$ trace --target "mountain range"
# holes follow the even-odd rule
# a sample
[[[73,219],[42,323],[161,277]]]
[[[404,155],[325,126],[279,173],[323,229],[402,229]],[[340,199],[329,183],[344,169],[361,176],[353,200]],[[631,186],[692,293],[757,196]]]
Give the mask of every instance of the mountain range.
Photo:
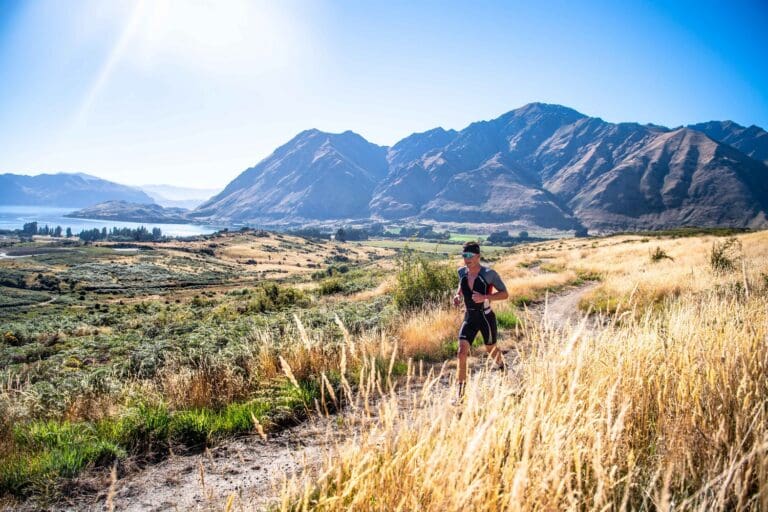
[[[328,133],[313,129],[301,132],[256,165],[244,171],[218,193],[190,211],[149,205],[175,206],[188,199],[197,204],[208,191],[149,185],[147,192],[83,174],[27,175],[0,174],[0,204],[83,207],[103,203],[75,215],[149,222],[148,217],[219,225],[238,224],[277,226],[382,221],[410,223],[475,224],[597,232],[699,226],[768,227],[768,132],[757,126],[743,127],[731,121],[715,121],[672,128],[650,124],[607,122],[559,105],[532,103],[488,121],[475,122],[461,130],[434,129],[410,135],[390,147],[373,144],[354,132]]]
[[[350,131],[338,134],[306,129],[253,167],[244,171],[222,191],[188,214],[195,221],[270,224],[364,219],[409,222],[513,224],[562,230],[590,229],[601,231],[702,226],[765,227],[768,223],[768,132],[756,126],[746,128],[730,121],[716,121],[676,128],[632,123],[610,123],[559,105],[532,103],[489,121],[476,122],[459,131],[438,128],[409,136],[390,147],[379,146]]]
[[[75,173],[42,174],[34,176],[7,173],[0,175],[0,205],[63,207],[86,207],[102,201],[119,200],[134,203],[153,203],[153,199],[142,191],[136,188],[101,179],[87,174]]]

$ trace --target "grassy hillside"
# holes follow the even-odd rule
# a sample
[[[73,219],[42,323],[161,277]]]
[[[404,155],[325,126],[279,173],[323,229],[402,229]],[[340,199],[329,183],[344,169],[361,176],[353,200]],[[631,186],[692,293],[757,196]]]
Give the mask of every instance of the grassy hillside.
[[[524,290],[525,273],[537,268],[534,277],[555,285],[573,275],[599,276],[603,282],[581,302],[585,311],[607,311],[608,316],[559,330],[534,321],[525,324],[517,344],[522,359],[519,369],[507,377],[481,371],[472,377],[465,403],[457,409],[445,405],[455,390],[427,384],[432,393],[416,392],[404,400],[385,390],[376,412],[357,409],[358,422],[368,426],[329,456],[325,465],[285,483],[281,509],[286,510],[725,510],[765,510],[768,506],[768,386],[766,376],[768,365],[768,232],[728,238],[705,237],[654,239],[632,236],[538,244],[503,260],[497,265],[517,289]]]

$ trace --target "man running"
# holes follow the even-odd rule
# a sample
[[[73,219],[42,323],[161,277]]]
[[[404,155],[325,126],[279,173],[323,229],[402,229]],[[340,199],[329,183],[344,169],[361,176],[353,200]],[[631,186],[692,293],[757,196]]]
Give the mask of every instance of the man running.
[[[504,364],[502,356],[496,345],[497,341],[497,325],[495,315],[490,306],[491,301],[508,299],[508,293],[504,284],[497,272],[480,264],[480,248],[478,242],[468,242],[463,245],[463,255],[465,266],[458,269],[459,285],[453,300],[454,306],[459,306],[463,297],[465,308],[464,320],[459,331],[458,368],[458,396],[459,400],[463,397],[467,371],[467,358],[470,352],[470,348],[478,332],[482,333],[486,350],[494,360],[498,368],[503,368]]]

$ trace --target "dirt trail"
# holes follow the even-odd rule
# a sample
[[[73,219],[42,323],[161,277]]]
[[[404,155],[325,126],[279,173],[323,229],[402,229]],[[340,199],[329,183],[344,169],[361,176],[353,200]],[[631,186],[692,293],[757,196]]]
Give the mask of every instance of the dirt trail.
[[[285,475],[293,475],[306,466],[318,466],[336,445],[355,433],[354,429],[335,428],[336,423],[346,422],[344,415],[353,413],[342,413],[337,416],[311,418],[303,423],[270,436],[265,441],[255,434],[224,442],[203,453],[191,455],[174,455],[159,463],[127,474],[114,483],[112,491],[114,510],[124,511],[209,510],[223,510],[230,495],[234,495],[237,503],[246,504],[246,510],[265,510],[279,495],[279,481]],[[543,318],[545,324],[555,328],[561,328],[580,319],[582,315],[577,306],[580,298],[597,284],[589,283],[548,297],[546,303],[534,306],[528,311],[531,319]],[[107,507],[107,497],[110,493],[109,474],[101,474],[97,477],[92,476],[88,486],[92,489],[90,496],[57,505],[56,509],[91,511],[104,511]],[[485,363],[485,354],[477,353],[470,360],[470,365],[476,367]],[[448,385],[450,377],[446,374],[441,381],[441,385]],[[422,385],[423,381],[412,383],[411,391]],[[410,400],[402,390],[397,399]],[[440,368],[437,364],[433,369],[437,373]]]
[[[588,282],[580,286],[566,290],[564,292],[548,296],[543,303],[531,309],[533,313],[543,319],[545,325],[560,329],[568,325],[573,325],[581,321],[584,316],[584,312],[579,309],[579,303],[582,297],[597,286],[598,282]]]

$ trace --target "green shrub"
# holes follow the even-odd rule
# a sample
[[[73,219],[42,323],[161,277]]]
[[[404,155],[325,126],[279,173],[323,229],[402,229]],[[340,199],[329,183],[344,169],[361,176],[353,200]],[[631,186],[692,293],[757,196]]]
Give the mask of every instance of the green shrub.
[[[318,293],[321,295],[329,295],[337,293],[343,291],[343,287],[341,279],[337,278],[329,278],[322,281],[318,289]]]
[[[267,283],[253,289],[249,296],[246,309],[251,312],[258,312],[277,311],[292,307],[307,307],[310,303],[309,297],[303,292],[296,288],[288,286],[280,286],[274,283]]]
[[[446,264],[430,261],[422,256],[417,256],[410,252],[405,252],[400,259],[400,270],[397,275],[397,285],[394,295],[394,300],[398,310],[408,310],[422,307],[427,303],[434,303],[446,300],[456,288],[457,278],[456,270]]]
[[[520,307],[528,305],[532,303],[533,302],[533,298],[529,296],[525,295],[520,295],[511,299],[514,305],[518,307]]]

